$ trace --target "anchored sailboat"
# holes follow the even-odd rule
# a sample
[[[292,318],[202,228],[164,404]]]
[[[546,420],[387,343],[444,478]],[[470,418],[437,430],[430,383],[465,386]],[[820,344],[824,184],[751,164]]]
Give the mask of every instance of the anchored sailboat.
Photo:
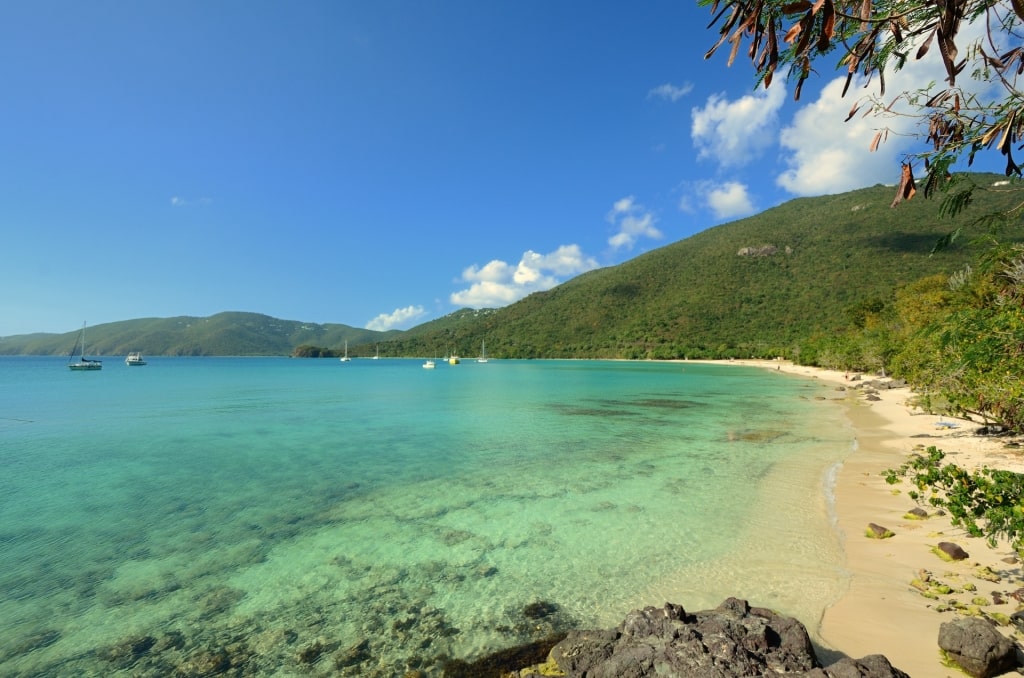
[[[69,357],[69,362],[68,366],[71,370],[78,371],[93,371],[102,369],[102,361],[85,357],[85,343],[84,336],[86,325],[83,321],[83,327],[78,336]],[[77,362],[71,362],[75,356],[75,350],[81,345],[81,349]]]

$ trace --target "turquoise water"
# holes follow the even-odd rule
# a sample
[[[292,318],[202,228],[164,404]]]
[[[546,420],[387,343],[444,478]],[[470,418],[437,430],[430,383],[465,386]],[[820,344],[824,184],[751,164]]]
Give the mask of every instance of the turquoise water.
[[[850,451],[854,435],[820,383],[755,368],[691,364],[570,361],[495,361],[422,369],[420,361],[391,359],[340,361],[266,358],[153,358],[142,368],[109,357],[101,372],[70,372],[61,358],[0,358],[0,675],[187,675],[223,669],[243,675],[340,675],[403,676],[410,668],[439,676],[445,658],[471,659],[572,626],[615,626],[630,609],[672,601],[692,610],[711,608],[732,594],[797,617],[812,629],[843,587],[842,556],[828,499],[829,473]]]

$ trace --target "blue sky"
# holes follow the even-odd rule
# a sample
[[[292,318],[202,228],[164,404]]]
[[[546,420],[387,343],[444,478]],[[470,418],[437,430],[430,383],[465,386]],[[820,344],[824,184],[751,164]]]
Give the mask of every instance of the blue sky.
[[[867,151],[879,119],[843,121],[855,98],[839,99],[840,75],[826,69],[806,85],[799,103],[782,77],[769,90],[755,89],[752,70],[742,56],[728,69],[725,50],[707,62],[702,57],[716,39],[707,11],[690,2],[394,1],[75,2],[6,3],[0,10],[0,216],[2,220],[0,335],[72,331],[81,326],[142,317],[205,316],[224,311],[258,312],[285,319],[383,329],[410,327],[462,307],[499,307],[596,267],[614,265],[705,229],[801,196],[827,194],[898,180],[900,160],[913,143],[895,135],[876,154]],[[899,77],[887,79],[888,91],[898,91]]]

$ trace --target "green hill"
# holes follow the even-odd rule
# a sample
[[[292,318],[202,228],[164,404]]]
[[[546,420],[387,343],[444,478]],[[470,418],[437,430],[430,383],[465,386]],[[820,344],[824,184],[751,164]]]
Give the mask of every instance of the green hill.
[[[798,339],[849,328],[851,308],[891,296],[896,287],[934,273],[957,271],[978,252],[962,240],[945,250],[929,256],[934,243],[960,225],[979,236],[984,229],[971,223],[983,215],[1010,208],[1020,197],[1015,192],[978,192],[975,203],[954,220],[940,216],[941,201],[918,198],[891,209],[894,188],[881,185],[838,195],[796,199],[752,217],[718,226],[616,266],[589,272],[548,291],[536,293],[508,307],[469,319],[467,310],[413,329],[396,339],[392,352],[426,355],[450,345],[473,355],[484,338],[490,357],[547,357],[666,358],[707,355],[771,355],[784,352]],[[970,175],[983,187],[1006,181],[1004,176]],[[1024,227],[1018,222],[1001,238],[1024,240]]]
[[[207,318],[136,319],[88,328],[89,353],[117,356],[136,349],[148,355],[291,355],[300,345],[339,350],[347,339],[351,356],[372,355],[378,342],[384,355],[435,356],[452,351],[469,357],[477,354],[484,339],[490,358],[661,358],[785,353],[800,339],[849,329],[852,310],[891,297],[896,287],[935,273],[950,273],[964,266],[978,251],[962,241],[932,256],[928,252],[939,239],[960,225],[979,236],[984,230],[971,221],[1013,205],[1020,195],[1014,191],[979,191],[974,204],[953,220],[941,216],[941,201],[917,198],[891,209],[894,188],[880,185],[842,194],[793,200],[754,216],[710,229],[610,268],[595,270],[501,309],[464,309],[406,331],[377,332],[336,324],[318,325],[248,313],[223,313]],[[74,334],[31,334],[0,339],[0,354],[67,354],[75,340]],[[1000,175],[968,175],[981,186],[991,187],[1006,181]],[[999,237],[1024,241],[1024,226],[1018,221]]]
[[[88,352],[93,355],[120,355],[139,350],[146,355],[190,356],[233,355],[241,356],[290,355],[297,346],[308,345],[340,348],[348,339],[351,354],[359,355],[356,345],[386,340],[400,332],[379,332],[337,324],[320,324],[278,319],[256,313],[227,312],[204,318],[196,317],[153,318],[129,320],[92,326],[87,329]],[[0,354],[57,355],[66,354],[71,350],[78,330],[63,334],[38,334],[11,336],[0,339]]]

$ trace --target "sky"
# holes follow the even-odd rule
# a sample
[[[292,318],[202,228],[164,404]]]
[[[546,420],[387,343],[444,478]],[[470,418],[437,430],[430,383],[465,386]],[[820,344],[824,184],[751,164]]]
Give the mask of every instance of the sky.
[[[728,44],[709,61],[703,56],[718,38],[707,10],[686,1],[453,0],[153,1],[44,1],[0,6],[0,336],[75,329],[120,320],[244,311],[313,323],[338,323],[377,330],[406,329],[464,307],[500,307],[595,268],[615,265],[717,225],[751,215],[794,198],[835,193],[898,180],[900,161],[921,143],[894,133],[875,153],[868,150],[877,127],[907,123],[860,116],[843,122],[862,90],[839,97],[845,74],[823,64],[795,103],[792,85],[779,76],[769,89],[757,88],[750,62],[741,55],[728,67]],[[937,55],[910,74],[887,77],[887,92],[922,85],[941,71]]]

